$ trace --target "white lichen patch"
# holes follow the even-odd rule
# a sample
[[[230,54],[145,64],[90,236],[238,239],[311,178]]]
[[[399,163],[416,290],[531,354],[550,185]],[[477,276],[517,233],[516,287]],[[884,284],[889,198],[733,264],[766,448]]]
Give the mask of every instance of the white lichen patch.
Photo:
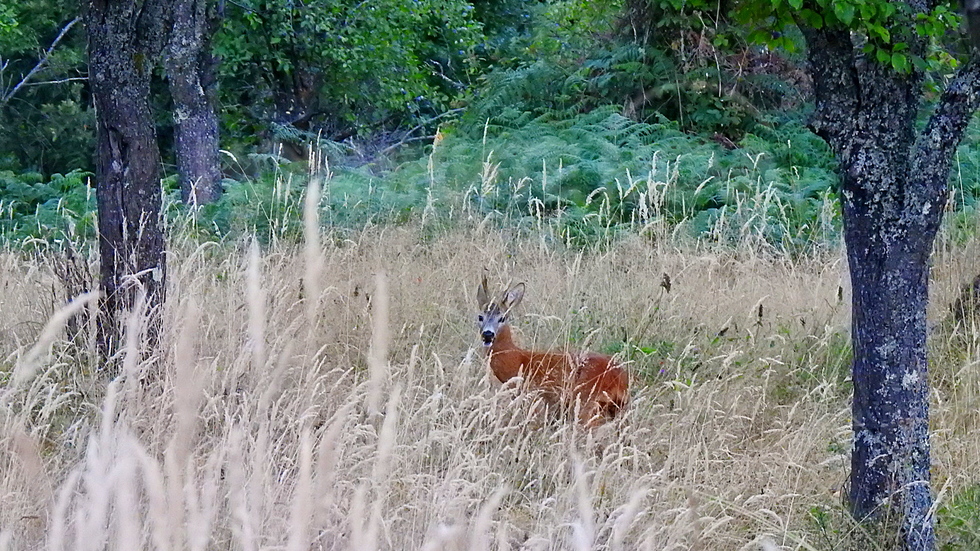
[[[918,385],[920,380],[920,376],[918,372],[911,370],[907,370],[904,375],[902,382],[903,388],[907,390],[911,390]]]

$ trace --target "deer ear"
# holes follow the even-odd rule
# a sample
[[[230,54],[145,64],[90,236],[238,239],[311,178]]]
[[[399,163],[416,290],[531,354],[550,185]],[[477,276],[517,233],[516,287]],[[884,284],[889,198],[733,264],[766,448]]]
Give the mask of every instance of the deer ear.
[[[477,298],[479,306],[482,309],[486,308],[490,301],[487,280],[486,276],[484,275],[481,282],[477,292]]]
[[[525,283],[518,283],[513,286],[505,293],[503,302],[506,304],[506,309],[509,310],[514,308],[519,304],[523,297],[525,292]]]

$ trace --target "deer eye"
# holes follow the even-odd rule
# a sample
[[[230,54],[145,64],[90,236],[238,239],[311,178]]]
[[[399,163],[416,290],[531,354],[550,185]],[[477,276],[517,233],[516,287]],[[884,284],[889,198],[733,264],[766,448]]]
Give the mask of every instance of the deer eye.
[[[478,321],[482,322],[484,321],[484,317],[483,315],[479,315],[478,317]]]

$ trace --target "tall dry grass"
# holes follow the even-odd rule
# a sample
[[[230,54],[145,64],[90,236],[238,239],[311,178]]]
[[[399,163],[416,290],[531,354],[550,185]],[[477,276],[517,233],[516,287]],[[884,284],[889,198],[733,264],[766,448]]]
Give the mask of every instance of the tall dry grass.
[[[839,503],[848,468],[849,410],[846,267],[839,253],[792,260],[755,251],[686,247],[636,236],[590,252],[562,248],[541,234],[462,222],[451,229],[375,226],[347,238],[307,228],[307,245],[259,247],[248,241],[218,244],[176,239],[170,257],[170,290],[159,348],[147,356],[139,338],[143,317],[132,318],[119,379],[105,382],[84,343],[68,343],[59,329],[65,318],[57,280],[46,261],[8,252],[0,255],[0,502],[0,549],[100,550],[105,549],[705,549],[842,549],[857,537]],[[494,382],[477,343],[475,289],[485,267],[499,284],[526,280],[529,292],[515,324],[523,343],[543,348],[618,348],[634,376],[633,401],[624,418],[591,434],[555,418],[532,418],[532,400]],[[977,479],[977,330],[936,331],[934,431],[936,487],[944,499]],[[936,305],[949,300],[977,268],[975,244],[937,252]]]

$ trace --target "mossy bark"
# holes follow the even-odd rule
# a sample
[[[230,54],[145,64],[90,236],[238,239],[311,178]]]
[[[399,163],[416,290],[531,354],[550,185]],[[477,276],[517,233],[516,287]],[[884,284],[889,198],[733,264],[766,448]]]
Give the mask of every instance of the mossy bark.
[[[158,54],[161,34],[159,25],[161,5],[156,1],[138,2],[131,0],[91,0],[85,16],[89,41],[89,81],[93,94],[97,115],[96,190],[98,208],[101,290],[98,339],[100,352],[105,360],[112,356],[119,345],[121,316],[134,308],[138,295],[144,294],[150,314],[149,333],[152,339],[156,333],[158,308],[164,297],[166,267],[161,216],[160,154],[149,104],[150,73]]]
[[[210,41],[216,25],[216,17],[206,0],[172,0],[169,11],[170,32],[164,54],[164,61],[171,96],[174,102],[175,140],[177,166],[180,179],[182,201],[186,204],[207,204],[218,200],[221,195],[221,176],[218,160],[218,127],[214,96],[215,77],[214,72],[215,61],[210,50]]]

